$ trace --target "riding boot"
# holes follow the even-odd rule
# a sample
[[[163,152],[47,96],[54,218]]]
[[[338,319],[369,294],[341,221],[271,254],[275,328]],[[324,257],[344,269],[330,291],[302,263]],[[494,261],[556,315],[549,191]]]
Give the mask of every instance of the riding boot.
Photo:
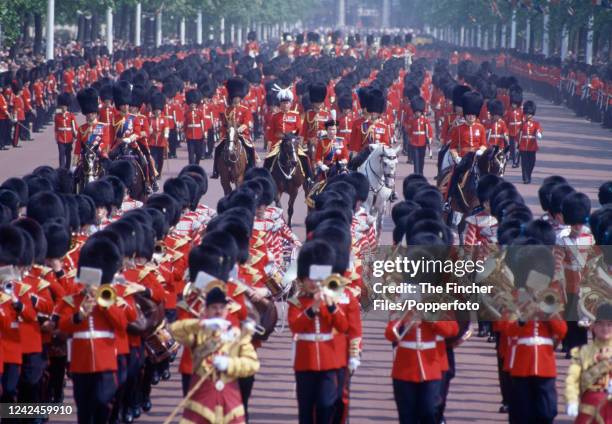
[[[306,156],[298,155],[305,177],[310,185],[314,180],[314,178],[310,164],[308,159]]]
[[[253,147],[250,147],[245,144],[244,146],[246,150],[247,156],[247,168],[245,169],[251,169],[249,168],[255,167],[256,162],[255,157],[255,152]]]

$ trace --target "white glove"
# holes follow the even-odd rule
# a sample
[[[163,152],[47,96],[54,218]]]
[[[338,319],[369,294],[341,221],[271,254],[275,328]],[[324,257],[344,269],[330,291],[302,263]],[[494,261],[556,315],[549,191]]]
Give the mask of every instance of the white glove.
[[[360,359],[355,357],[352,357],[349,359],[348,368],[351,374],[355,372],[360,365]]]
[[[342,149],[340,148],[336,148],[335,151],[336,154],[340,154],[342,153]]]
[[[329,170],[329,167],[327,165],[323,164],[321,164],[320,167],[321,171],[325,172]]]
[[[123,137],[122,141],[127,144],[131,143],[131,139],[128,137],[124,138]]]
[[[575,417],[578,416],[579,408],[578,403],[572,402],[574,403],[568,403],[566,409],[566,414],[571,417]]]
[[[204,327],[213,331],[221,330],[225,331],[230,326],[230,322],[224,319],[218,318],[208,318],[210,319],[205,319],[201,321],[201,325]]]
[[[455,163],[458,164],[461,162],[461,157],[457,156],[455,156],[454,159]]]
[[[476,155],[477,157],[482,156],[483,152],[484,154],[485,149],[480,149],[476,151]]]
[[[213,358],[213,364],[214,366],[217,370],[222,372],[227,370],[229,366],[230,358],[224,355],[218,355]]]

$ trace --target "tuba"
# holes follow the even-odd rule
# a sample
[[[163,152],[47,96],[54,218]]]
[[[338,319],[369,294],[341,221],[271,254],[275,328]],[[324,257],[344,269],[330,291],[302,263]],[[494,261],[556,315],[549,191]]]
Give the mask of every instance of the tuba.
[[[579,319],[584,320],[593,321],[595,318],[595,314],[598,307],[612,299],[612,277],[606,271],[605,265],[603,262],[603,256],[599,256],[587,264],[586,271],[581,283],[578,302],[578,307]]]

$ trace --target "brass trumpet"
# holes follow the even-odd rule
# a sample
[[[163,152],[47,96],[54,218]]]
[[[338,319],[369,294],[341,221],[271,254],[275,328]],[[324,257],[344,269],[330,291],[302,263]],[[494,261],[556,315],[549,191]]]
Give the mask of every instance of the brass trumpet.
[[[339,274],[334,273],[329,276],[323,280],[319,283],[321,291],[325,294],[329,296],[335,302],[341,294],[343,287],[347,284],[347,280]]]
[[[109,284],[103,284],[97,288],[95,295],[96,301],[98,305],[103,308],[108,308],[115,304],[117,300],[117,294],[115,289]]]

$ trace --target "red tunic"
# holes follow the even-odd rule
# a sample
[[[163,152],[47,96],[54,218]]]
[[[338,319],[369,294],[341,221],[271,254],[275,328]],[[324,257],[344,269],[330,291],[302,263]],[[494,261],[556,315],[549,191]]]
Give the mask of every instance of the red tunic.
[[[509,133],[505,122],[501,117],[495,121],[489,121],[486,128],[487,132],[487,140],[489,146],[497,146],[501,148],[504,148],[508,139]]]
[[[292,111],[286,112],[279,112],[273,115],[271,123],[270,132],[272,138],[270,140],[270,148],[272,148],[282,140],[283,135],[289,133],[300,134],[302,131],[302,121],[298,112]]]
[[[532,120],[525,120],[522,124],[519,133],[518,137],[519,141],[519,151],[529,151],[534,152],[538,151],[538,137],[541,137],[542,131],[539,122]]]
[[[410,145],[417,147],[422,147],[426,146],[428,141],[432,139],[433,134],[430,122],[425,116],[421,115],[419,118],[413,117],[408,123],[408,131],[409,141]]]
[[[67,112],[63,113],[56,113],[54,118],[55,128],[55,136],[56,142],[65,144],[68,143],[72,143],[76,137],[77,130],[77,126],[75,117],[72,112]]]
[[[460,125],[453,128],[450,135],[450,149],[456,149],[460,157],[469,152],[477,151],[481,147],[487,147],[486,138],[486,131],[483,125],[476,121],[474,124],[470,125],[463,123]]]

